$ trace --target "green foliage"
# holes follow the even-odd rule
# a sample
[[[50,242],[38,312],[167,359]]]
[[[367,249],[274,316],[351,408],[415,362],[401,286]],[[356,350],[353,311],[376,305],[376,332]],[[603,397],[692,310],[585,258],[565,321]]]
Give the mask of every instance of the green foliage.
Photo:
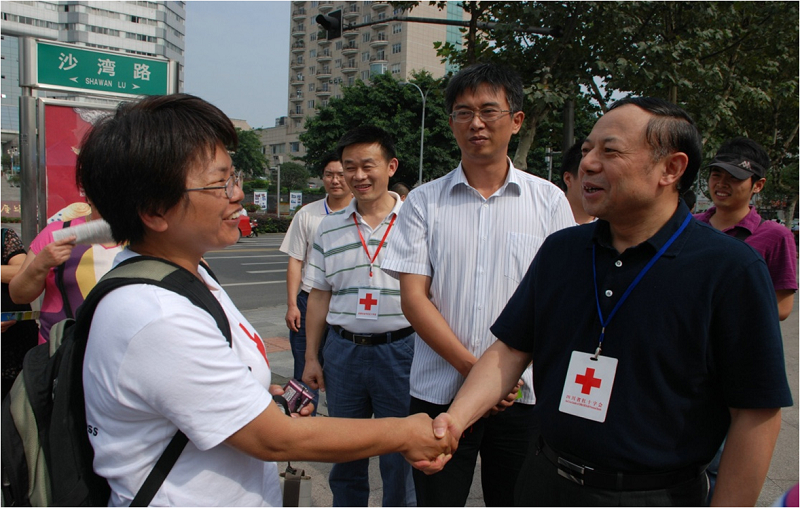
[[[280,182],[282,187],[291,190],[300,190],[305,191],[308,186],[308,180],[311,176],[308,170],[302,165],[295,162],[286,162],[281,165]]]
[[[411,85],[401,86],[389,73],[375,77],[370,85],[358,80],[355,85],[343,89],[343,98],[332,99],[327,107],[322,108],[315,117],[308,119],[305,126],[306,132],[299,137],[308,151],[304,159],[308,167],[317,168],[318,162],[326,152],[334,150],[339,139],[349,130],[362,124],[371,124],[381,128],[392,134],[395,142],[399,167],[390,184],[400,181],[412,186],[417,182],[419,170],[420,129],[422,109],[422,98],[418,90]],[[460,153],[450,130],[443,97],[444,80],[434,80],[429,73],[418,73],[412,81],[424,91],[428,91],[426,102],[423,165],[423,180],[427,181],[442,176],[458,165],[460,158]]]
[[[703,137],[705,158],[710,158],[723,141],[735,136],[748,136],[766,147],[773,162],[767,187],[784,197],[771,200],[787,203],[787,214],[792,213],[799,194],[796,179],[798,156],[798,3],[794,2],[464,2],[462,6],[472,21],[497,22],[495,30],[464,30],[468,44],[460,51],[450,44],[437,45],[439,56],[461,65],[477,61],[491,61],[512,66],[521,73],[526,89],[526,120],[516,145],[515,165],[523,168],[528,161],[541,161],[542,148],[552,144],[548,125],[557,125],[565,100],[589,97],[604,111],[611,98],[626,94],[661,97],[682,106],[694,118]],[[543,27],[562,26],[562,38],[531,35],[518,31],[521,19],[528,25]],[[576,124],[580,124],[579,111],[594,114],[576,105]],[[443,2],[429,2],[441,8]],[[412,8],[416,2],[405,2]]]
[[[291,222],[291,218],[284,217],[278,218],[278,217],[263,215],[256,215],[255,217],[258,221],[258,225],[256,229],[257,233],[261,234],[272,233],[286,233]]]
[[[245,194],[253,192],[256,190],[265,190],[269,188],[269,180],[261,178],[245,181],[243,184],[243,190]]]
[[[267,161],[263,153],[260,139],[257,133],[252,130],[244,130],[237,128],[236,130],[239,141],[238,149],[231,156],[234,167],[238,170],[243,172],[247,175],[255,177],[263,177],[267,166]]]
[[[7,153],[2,153],[0,164],[2,167],[4,171],[11,171],[12,160],[9,154]]]
[[[255,203],[243,203],[242,206],[248,213],[249,214],[254,213],[260,211],[260,207],[259,206],[254,204]]]
[[[0,222],[5,223],[21,223],[22,219],[19,217],[12,217],[2,216]]]

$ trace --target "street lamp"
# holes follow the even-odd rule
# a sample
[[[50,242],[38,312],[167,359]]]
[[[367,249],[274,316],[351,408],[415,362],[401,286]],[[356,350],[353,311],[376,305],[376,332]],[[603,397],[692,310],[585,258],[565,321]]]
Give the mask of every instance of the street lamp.
[[[400,82],[399,84],[402,86],[409,85],[414,86],[420,92],[422,99],[422,117],[421,124],[420,145],[419,168],[419,172],[418,185],[422,185],[423,156],[424,144],[424,133],[425,113],[427,93],[431,90],[430,89],[426,90],[424,94],[419,86],[413,83],[407,82]]]

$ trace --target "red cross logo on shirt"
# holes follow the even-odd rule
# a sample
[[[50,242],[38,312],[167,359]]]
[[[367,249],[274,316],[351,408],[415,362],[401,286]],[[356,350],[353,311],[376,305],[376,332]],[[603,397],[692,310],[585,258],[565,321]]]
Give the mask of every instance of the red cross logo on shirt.
[[[364,306],[365,310],[367,311],[371,310],[371,306],[378,304],[377,300],[373,298],[371,293],[367,293],[365,298],[359,299],[359,303]]]
[[[576,377],[575,382],[582,385],[581,393],[586,394],[590,394],[592,388],[599,388],[601,385],[601,379],[594,377],[595,369],[587,367],[585,375],[578,374]]]

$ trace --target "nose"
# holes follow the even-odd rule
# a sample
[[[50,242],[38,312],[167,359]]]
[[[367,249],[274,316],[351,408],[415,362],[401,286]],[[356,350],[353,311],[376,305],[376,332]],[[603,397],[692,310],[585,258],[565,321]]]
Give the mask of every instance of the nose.
[[[469,121],[470,129],[477,130],[485,127],[485,123],[480,117],[479,112],[473,112],[473,116],[470,122]]]
[[[243,189],[241,185],[234,185],[233,191],[233,195],[230,201],[233,202],[239,202],[243,200],[245,196]]]
[[[593,173],[599,171],[599,165],[597,157],[594,155],[596,150],[589,150],[583,154],[581,161],[579,165],[579,174]]]

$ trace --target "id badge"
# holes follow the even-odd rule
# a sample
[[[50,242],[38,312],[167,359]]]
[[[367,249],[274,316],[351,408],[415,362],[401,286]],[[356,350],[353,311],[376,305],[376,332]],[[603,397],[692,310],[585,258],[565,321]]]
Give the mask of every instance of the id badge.
[[[380,299],[380,290],[372,288],[363,288],[359,290],[357,303],[356,316],[357,319],[363,319],[376,320],[378,319]]]
[[[612,391],[618,360],[613,358],[602,355],[593,360],[595,354],[573,351],[569,365],[559,408],[560,412],[603,423],[607,414],[610,397]]]

